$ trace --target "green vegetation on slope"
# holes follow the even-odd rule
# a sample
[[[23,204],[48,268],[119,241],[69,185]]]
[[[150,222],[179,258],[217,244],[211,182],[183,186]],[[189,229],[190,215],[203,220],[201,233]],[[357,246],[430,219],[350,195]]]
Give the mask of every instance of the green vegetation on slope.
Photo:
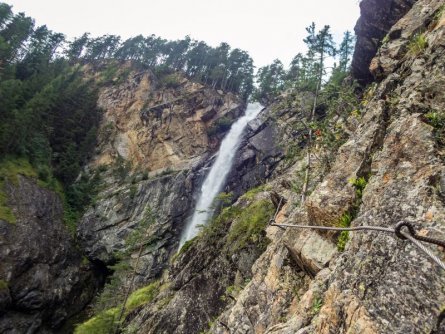
[[[83,323],[77,326],[74,332],[76,334],[106,334],[113,333],[116,328],[120,325],[118,322],[119,315],[121,311],[122,305],[118,305],[118,306],[105,310]],[[133,292],[128,298],[124,312],[124,316],[128,314],[137,308],[152,301],[156,297],[159,292],[159,282],[154,282]]]
[[[11,159],[0,161],[0,219],[13,224],[16,222],[16,218],[10,207],[9,207],[7,202],[8,200],[6,193],[5,186],[5,182],[10,182],[15,185],[19,184],[18,183],[18,174],[25,176],[35,178],[37,174],[28,161],[22,158],[13,160]]]
[[[361,204],[364,189],[366,188],[368,182],[365,177],[361,177],[349,180],[350,184],[355,188],[355,192],[356,196],[353,204],[349,210],[343,214],[339,220],[336,225],[339,227],[350,227],[352,221],[354,220],[358,213],[359,208]],[[349,240],[349,231],[342,231],[339,236],[337,240],[337,249],[342,252],[345,248],[347,243]]]
[[[169,41],[153,35],[146,37],[138,36],[122,41],[119,36],[109,35],[93,38],[87,33],[71,41],[66,41],[64,35],[50,30],[45,26],[35,26],[34,20],[22,13],[15,14],[10,5],[0,2],[0,102],[0,160],[15,159],[28,160],[41,182],[54,182],[53,178],[61,182],[60,190],[66,204],[66,219],[73,226],[87,205],[94,201],[91,183],[98,185],[98,177],[94,172],[89,175],[81,173],[82,167],[91,155],[96,143],[96,136],[101,114],[97,106],[97,101],[99,85],[118,84],[129,74],[130,68],[120,69],[120,62],[129,60],[139,68],[150,68],[159,75],[159,84],[165,88],[175,88],[181,83],[175,71],[181,71],[190,78],[216,88],[237,93],[246,99],[253,87],[253,61],[245,51],[231,48],[226,42],[214,48],[186,37],[177,41]],[[7,207],[6,192],[0,192],[0,214],[5,220],[14,221],[13,213]],[[92,79],[86,80],[84,63],[92,63],[95,72]],[[229,125],[221,122],[220,127],[224,128]]]
[[[260,200],[254,202],[245,208],[238,214],[229,231],[227,238],[227,244],[231,253],[235,253],[249,245],[249,243],[254,244],[260,249],[264,249],[267,244],[267,240],[264,236],[264,231],[274,211],[274,207],[270,200]]]

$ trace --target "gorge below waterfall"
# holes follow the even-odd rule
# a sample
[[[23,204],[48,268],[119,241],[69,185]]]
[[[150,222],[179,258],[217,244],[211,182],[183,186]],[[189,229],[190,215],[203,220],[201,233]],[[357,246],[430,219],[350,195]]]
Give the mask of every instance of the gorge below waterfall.
[[[247,107],[245,114],[234,123],[222,142],[216,159],[202,185],[197,203],[192,217],[188,223],[181,237],[179,250],[185,242],[196,236],[199,231],[199,227],[206,224],[209,218],[211,218],[213,211],[213,204],[216,197],[222,188],[233,163],[233,159],[241,141],[243,132],[247,124],[257,116],[264,107],[258,103],[250,103]]]

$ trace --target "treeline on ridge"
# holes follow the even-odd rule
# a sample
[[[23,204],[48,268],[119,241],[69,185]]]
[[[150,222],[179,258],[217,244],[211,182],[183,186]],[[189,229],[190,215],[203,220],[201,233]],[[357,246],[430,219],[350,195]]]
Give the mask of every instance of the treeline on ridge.
[[[253,61],[246,51],[232,48],[225,42],[216,47],[210,47],[206,43],[186,37],[181,40],[169,41],[153,35],[146,37],[138,36],[122,41],[119,36],[109,35],[93,38],[87,33],[71,41],[66,40],[63,34],[51,31],[45,26],[35,26],[34,20],[23,13],[14,13],[10,5],[0,2],[0,163],[20,158],[30,162],[41,180],[54,186],[61,181],[68,204],[77,213],[91,201],[91,186],[81,176],[81,168],[91,154],[94,147],[101,113],[96,106],[98,90],[97,82],[86,78],[80,65],[87,63],[106,63],[110,60],[132,61],[142,68],[150,68],[157,73],[168,73],[172,71],[181,71],[192,80],[220,89],[233,92],[247,99],[253,88]],[[5,177],[0,174],[0,192],[4,191],[2,181]]]
[[[303,40],[307,47],[307,53],[299,53],[293,58],[287,71],[283,64],[279,59],[275,59],[272,64],[261,67],[258,71],[256,76],[257,86],[253,93],[253,99],[260,101],[264,104],[268,104],[283,91],[290,88],[296,90],[313,92],[317,94],[326,84],[333,84],[338,87],[348,74],[355,43],[355,38],[348,30],[344,34],[343,39],[337,49],[330,30],[330,26],[325,26],[317,32],[314,22],[306,28],[307,37]],[[328,57],[337,60],[329,70],[326,66]]]

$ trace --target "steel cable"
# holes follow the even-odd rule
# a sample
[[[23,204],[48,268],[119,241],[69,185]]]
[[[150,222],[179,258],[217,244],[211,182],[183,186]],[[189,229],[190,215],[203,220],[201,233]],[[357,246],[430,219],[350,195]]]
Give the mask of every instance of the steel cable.
[[[431,243],[445,248],[445,242],[437,239],[421,236],[417,234],[412,224],[407,222],[399,222],[394,229],[375,226],[342,227],[315,226],[307,225],[281,224],[277,224],[275,220],[279,210],[279,205],[275,216],[269,221],[269,225],[284,228],[314,229],[318,230],[343,231],[373,231],[391,233],[395,234],[395,236],[403,240],[407,240],[411,242],[425,254],[431,258],[435,263],[445,270],[445,266],[444,262],[431,252],[428,248],[423,245],[420,241]],[[408,233],[402,232],[403,227],[407,227]]]
[[[437,264],[443,269],[445,270],[445,265],[442,261],[420,242],[410,235],[402,232],[403,236],[413,243],[415,245],[427,255]]]

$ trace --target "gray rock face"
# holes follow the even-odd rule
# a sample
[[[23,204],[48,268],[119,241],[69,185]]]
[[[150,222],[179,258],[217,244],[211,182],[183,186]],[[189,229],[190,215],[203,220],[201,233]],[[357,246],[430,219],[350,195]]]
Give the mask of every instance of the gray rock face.
[[[184,327],[189,318],[203,325],[205,317],[203,304],[212,312],[221,312],[212,320],[209,332],[218,334],[241,333],[366,333],[442,333],[444,326],[445,272],[414,246],[391,235],[372,232],[351,232],[344,251],[338,251],[338,234],[292,229],[283,230],[269,225],[265,230],[270,243],[251,267],[251,279],[223,306],[209,292],[207,283],[212,282],[215,293],[221,291],[217,275],[225,285],[230,274],[219,270],[218,253],[213,248],[224,235],[198,251],[191,249],[179,260],[184,266],[170,270],[168,280],[174,290],[165,308],[159,309],[159,301],[142,307],[132,318],[128,318],[128,324],[141,324],[144,332],[170,332],[170,319],[178,319],[180,332],[200,332],[206,327]],[[411,221],[422,234],[445,240],[445,209],[442,187],[444,169],[444,133],[442,121],[445,117],[445,77],[444,70],[445,48],[445,15],[442,11],[443,1],[419,0],[415,2],[381,2],[386,11],[373,18],[393,21],[380,26],[377,20],[374,34],[384,36],[389,30],[389,39],[375,57],[373,70],[380,82],[374,86],[348,139],[338,152],[330,171],[322,177],[303,206],[289,185],[296,177],[303,160],[299,157],[293,165],[279,164],[266,184],[287,202],[277,213],[276,223],[323,225],[328,226],[337,225],[344,214],[355,210],[351,226],[365,225],[391,227],[401,220]],[[269,129],[275,129],[280,134],[278,144],[292,137],[298,146],[299,134],[284,131],[290,113],[285,108],[274,113],[276,123],[270,127],[259,119],[251,124],[251,134],[238,155],[237,170],[259,160],[256,148],[265,146],[267,152],[272,152],[265,143]],[[409,45],[421,27],[426,41],[419,50],[411,51]],[[352,183],[361,176],[368,182],[359,196]],[[427,245],[438,257],[443,258],[442,250],[432,245]],[[311,172],[316,176],[323,168],[315,163]],[[236,271],[235,280],[239,270],[225,263],[226,269]],[[363,6],[380,2],[363,1]],[[166,328],[157,320],[160,315]],[[232,176],[232,185],[238,176]],[[197,257],[186,259],[187,254]]]
[[[238,151],[234,164],[226,182],[225,191],[233,193],[236,199],[245,192],[263,183],[270,177],[280,161],[283,159],[284,153],[279,144],[281,139],[279,130],[276,124],[270,118],[270,109],[266,108],[256,119],[250,122],[246,129],[246,133]]]
[[[147,209],[151,209],[156,221],[143,233],[148,236],[146,241],[146,248],[141,258],[138,271],[138,280],[145,282],[160,275],[172,253],[177,249],[181,229],[186,220],[193,202],[193,189],[192,175],[185,172],[180,172],[153,178],[152,180],[142,181],[136,184],[122,184],[110,183],[102,193],[95,206],[89,209],[81,221],[78,228],[78,238],[89,259],[107,264],[113,262],[116,252],[125,250],[126,246],[125,241],[144,219],[144,215]]]
[[[84,263],[81,255],[76,248],[72,238],[62,222],[63,212],[62,204],[59,197],[53,192],[42,188],[36,185],[35,181],[19,176],[18,184],[6,183],[6,187],[10,205],[17,219],[15,224],[8,223],[0,220],[0,279],[8,285],[0,290],[0,333],[33,333],[41,331],[52,331],[59,327],[67,318],[80,311],[91,299],[95,293],[96,287],[92,269],[88,262]]]
[[[372,59],[376,53],[383,39],[390,29],[399,19],[404,16],[417,0],[365,0],[360,2],[361,15],[355,27],[355,31],[357,38],[352,65],[352,73],[354,78],[358,80],[361,84],[365,85],[373,81],[373,77],[369,69],[370,64]]]
[[[381,81],[366,106],[360,124],[338,153],[337,159],[330,172],[315,189],[308,199],[304,208],[284,210],[281,222],[318,225],[335,225],[344,212],[349,211],[357,196],[349,180],[363,176],[369,179],[362,198],[357,216],[352,222],[353,226],[366,225],[392,227],[400,220],[412,221],[421,233],[443,239],[445,235],[444,219],[445,211],[440,186],[444,166],[443,153],[443,131],[431,122],[434,112],[442,117],[445,108],[443,90],[445,86],[443,69],[445,28],[440,23],[443,17],[424,34],[428,45],[418,53],[409,53],[399,56],[400,45],[407,43],[418,27],[429,25],[443,2],[435,1],[419,1],[391,30],[401,29],[399,36],[390,41],[375,59],[380,64],[392,64],[382,71]],[[352,233],[344,253],[336,255],[329,243],[337,241],[335,236],[316,232],[306,241],[324,246],[305,253],[304,231],[289,230],[282,233],[284,239],[275,237],[268,250],[284,242],[299,266],[314,277],[304,293],[288,307],[281,308],[287,317],[275,324],[276,318],[263,325],[260,331],[252,324],[242,320],[242,314],[254,314],[254,309],[239,304],[224,312],[221,318],[230,320],[230,328],[247,328],[241,332],[295,333],[440,333],[443,326],[443,308],[445,297],[442,287],[445,281],[445,273],[413,245],[381,233]],[[256,298],[259,309],[267,309],[273,305],[271,301]],[[273,262],[262,256],[254,266],[271,267]],[[245,289],[242,293],[247,298],[254,298],[256,291]],[[435,246],[427,245],[435,254],[443,258],[443,253]],[[215,333],[229,333],[221,326],[215,326]],[[282,275],[285,270],[277,270],[276,276]],[[323,263],[330,267],[321,269]],[[274,287],[275,294],[280,289]]]

